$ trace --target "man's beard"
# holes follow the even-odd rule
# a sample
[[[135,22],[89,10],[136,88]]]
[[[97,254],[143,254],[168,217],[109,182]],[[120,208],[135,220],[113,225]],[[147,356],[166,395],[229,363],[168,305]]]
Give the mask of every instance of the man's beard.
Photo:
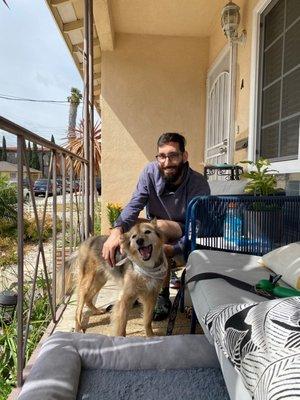
[[[184,164],[182,160],[179,164],[175,166],[167,167],[160,166],[160,170],[163,176],[167,183],[175,183],[181,176],[184,168]]]

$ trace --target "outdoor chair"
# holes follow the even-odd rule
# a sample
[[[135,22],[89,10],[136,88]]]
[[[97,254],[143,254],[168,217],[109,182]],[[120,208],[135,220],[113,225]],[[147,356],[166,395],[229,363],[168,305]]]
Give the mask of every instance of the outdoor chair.
[[[300,196],[260,196],[238,195],[196,196],[189,204],[186,215],[186,224],[185,259],[187,260],[190,253],[197,249],[216,250],[226,252],[253,255],[262,255],[274,249],[300,240]],[[197,319],[193,310],[191,322],[191,333],[194,333]],[[183,291],[180,304],[180,311],[184,311],[184,289]],[[240,184],[244,181],[230,181],[220,186]]]
[[[247,291],[218,276],[213,279],[205,279],[188,283],[186,290],[191,299],[193,308],[191,323],[191,333],[195,332],[196,324],[198,320],[205,335],[216,350],[231,400],[269,399],[266,393],[272,389],[276,391],[277,384],[284,375],[288,380],[280,383],[283,391],[289,393],[295,389],[297,392],[300,372],[297,367],[300,358],[299,341],[290,342],[294,334],[294,320],[298,320],[300,297],[283,298],[271,300],[254,291]],[[300,276],[300,196],[248,196],[244,195],[218,196],[199,196],[190,202],[187,212],[186,225],[186,267],[183,285],[197,275],[210,273],[223,275],[246,283],[253,288],[261,279],[268,280],[272,273],[283,275],[278,284],[289,289],[300,289],[298,285]],[[181,296],[181,310],[183,310],[184,292]],[[273,260],[270,265],[264,262],[269,259]],[[261,356],[267,364],[260,363]],[[278,341],[274,344],[274,334]],[[269,378],[275,380],[270,383]],[[280,267],[280,272],[275,271]]]

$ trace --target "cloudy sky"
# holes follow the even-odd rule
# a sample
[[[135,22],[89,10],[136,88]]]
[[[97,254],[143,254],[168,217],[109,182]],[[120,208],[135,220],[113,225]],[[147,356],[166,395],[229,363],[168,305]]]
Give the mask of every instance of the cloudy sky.
[[[49,11],[45,0],[7,0],[10,10],[0,0],[0,115],[50,140],[53,133],[56,143],[61,144],[65,141],[69,107],[68,103],[56,104],[25,101],[7,100],[2,97],[16,97],[37,100],[57,100],[62,101],[67,100],[71,87],[76,87],[82,91],[82,81],[71,56]],[[6,135],[7,145],[11,145],[15,143],[13,135]],[[78,110],[78,120],[82,115],[82,106]],[[2,142],[3,132],[0,130],[0,146]]]

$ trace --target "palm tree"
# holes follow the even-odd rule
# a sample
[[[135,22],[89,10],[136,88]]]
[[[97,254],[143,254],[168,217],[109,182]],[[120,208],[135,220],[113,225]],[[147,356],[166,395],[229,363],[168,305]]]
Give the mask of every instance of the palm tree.
[[[74,131],[75,136],[71,138],[68,137],[68,141],[65,146],[68,150],[74,153],[83,158],[84,158],[84,122],[82,119],[81,121]],[[92,133],[92,138],[94,146],[94,172],[95,176],[100,176],[101,151],[101,126],[99,120],[94,126]],[[80,175],[82,164],[78,161],[74,159],[74,172],[75,176],[79,177]],[[66,165],[68,170],[70,168],[70,161],[68,157]]]
[[[70,103],[69,114],[68,138],[70,140],[76,137],[75,129],[76,127],[77,110],[79,105],[82,98],[82,95],[79,89],[72,87],[71,90],[71,94],[68,98],[68,102]]]

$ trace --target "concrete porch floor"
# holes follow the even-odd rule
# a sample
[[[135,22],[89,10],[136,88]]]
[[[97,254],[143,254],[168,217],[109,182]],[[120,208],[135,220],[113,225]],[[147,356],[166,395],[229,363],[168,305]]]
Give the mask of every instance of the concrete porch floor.
[[[87,322],[86,327],[87,325],[86,333],[93,333],[111,335],[110,324],[110,312],[106,312],[105,314],[92,316],[87,308],[84,308],[84,321]],[[76,299],[76,291],[72,296],[70,301],[63,314],[61,319],[57,325],[55,331],[71,332],[74,331],[75,323],[75,313],[77,304]],[[121,289],[111,280],[109,280],[99,293],[96,302],[96,307],[105,308],[117,300]],[[145,336],[142,320],[142,306],[136,306],[131,310],[127,326],[127,336]],[[173,334],[185,334],[190,332],[190,321],[185,314],[178,313]],[[156,335],[166,335],[167,320],[164,321],[153,322],[153,330]],[[170,293],[171,300],[172,302],[178,290],[170,288]],[[181,275],[182,269],[176,273],[179,277]],[[201,333],[200,327],[196,333]]]

